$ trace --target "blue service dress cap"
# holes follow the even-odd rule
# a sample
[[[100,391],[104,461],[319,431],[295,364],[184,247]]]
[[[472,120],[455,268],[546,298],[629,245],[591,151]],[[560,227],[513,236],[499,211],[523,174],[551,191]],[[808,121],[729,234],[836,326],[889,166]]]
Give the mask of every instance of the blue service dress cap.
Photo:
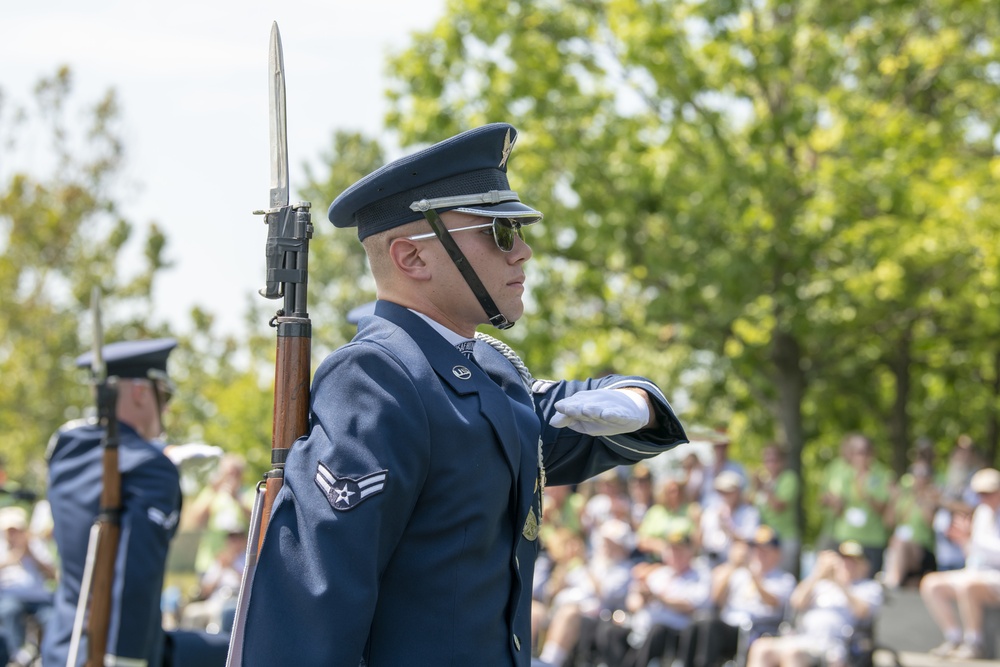
[[[464,132],[410,155],[387,164],[358,181],[340,194],[329,207],[328,218],[337,227],[344,228],[357,226],[359,239],[420,219],[424,210],[433,209],[439,212],[454,210],[489,217],[518,218],[524,225],[539,221],[541,213],[521,203],[517,193],[509,189],[507,166],[517,135],[516,128],[506,123],[493,123]]]
[[[107,344],[102,349],[102,356],[107,369],[107,375],[123,378],[147,378],[155,376],[166,377],[167,359],[172,349],[177,346],[177,342],[173,337],[134,341],[125,341]],[[89,367],[92,363],[94,353],[88,352],[77,357],[76,362],[77,367]]]

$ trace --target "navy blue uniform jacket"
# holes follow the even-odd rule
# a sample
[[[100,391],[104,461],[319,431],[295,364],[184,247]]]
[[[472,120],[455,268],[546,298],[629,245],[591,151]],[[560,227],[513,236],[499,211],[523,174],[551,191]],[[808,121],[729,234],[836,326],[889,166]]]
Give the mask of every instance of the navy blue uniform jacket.
[[[286,463],[284,484],[274,504],[250,593],[242,664],[353,667],[446,667],[528,666],[530,662],[530,597],[540,511],[539,438],[543,445],[547,484],[565,484],[581,481],[613,466],[637,462],[685,441],[684,431],[657,387],[644,378],[614,376],[581,382],[536,383],[532,394],[525,389],[510,362],[485,342],[475,343],[482,367],[503,369],[502,387],[419,317],[404,308],[380,300],[374,316],[362,319],[356,339],[324,359],[313,380],[310,433],[295,444]],[[661,427],[627,435],[595,438],[547,425],[557,400],[584,389],[638,386],[651,393]]]
[[[119,465],[122,475],[122,502],[121,533],[116,569],[107,653],[136,661],[122,664],[160,666],[165,636],[161,626],[160,599],[169,542],[176,529],[181,500],[178,470],[160,449],[145,440],[129,425],[119,422]],[[48,497],[54,520],[54,535],[61,561],[60,579],[55,598],[54,614],[45,631],[43,651],[44,665],[66,666],[72,629],[84,568],[90,529],[97,517],[102,483],[102,429],[94,423],[80,422],[60,430],[50,448]],[[87,655],[86,633],[77,658],[82,665]]]

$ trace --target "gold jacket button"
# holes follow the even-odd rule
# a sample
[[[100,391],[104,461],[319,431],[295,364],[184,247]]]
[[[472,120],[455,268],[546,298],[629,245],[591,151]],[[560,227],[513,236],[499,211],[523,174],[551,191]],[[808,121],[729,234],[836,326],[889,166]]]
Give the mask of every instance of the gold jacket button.
[[[516,650],[520,651],[521,647],[521,643],[519,638],[515,633],[513,636],[513,640]]]

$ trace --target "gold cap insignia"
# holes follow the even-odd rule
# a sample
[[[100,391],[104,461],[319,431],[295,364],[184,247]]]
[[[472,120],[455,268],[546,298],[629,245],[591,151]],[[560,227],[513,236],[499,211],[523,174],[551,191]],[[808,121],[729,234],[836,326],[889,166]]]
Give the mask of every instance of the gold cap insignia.
[[[502,151],[502,158],[498,166],[500,168],[504,167],[511,153],[514,143],[511,139],[510,129],[508,129],[504,139],[504,145]]]

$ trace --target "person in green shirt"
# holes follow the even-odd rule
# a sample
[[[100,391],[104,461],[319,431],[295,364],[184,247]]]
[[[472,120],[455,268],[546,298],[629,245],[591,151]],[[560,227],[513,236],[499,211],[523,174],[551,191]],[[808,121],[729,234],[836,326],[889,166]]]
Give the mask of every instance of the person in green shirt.
[[[883,563],[883,552],[887,545],[889,536],[884,517],[894,479],[890,470],[875,459],[873,442],[861,433],[848,436],[852,476],[839,489],[832,506],[834,511],[833,538],[839,542],[853,541],[862,545],[874,572],[881,571]]]
[[[649,560],[657,561],[667,545],[667,536],[678,531],[693,533],[700,520],[700,506],[695,502],[688,502],[685,497],[682,482],[675,478],[668,478],[657,484],[655,496],[656,501],[647,511],[637,530],[637,549]]]
[[[796,507],[799,500],[799,481],[795,473],[787,467],[787,458],[783,448],[777,444],[771,444],[764,448],[762,455],[763,466],[752,479],[750,496],[760,515],[761,524],[768,526],[776,532],[780,539],[782,555],[781,566],[785,571],[795,573],[799,572],[798,561],[801,543],[796,514]]]
[[[822,521],[817,542],[817,550],[834,550],[838,544],[833,535],[835,521],[839,512],[840,499],[853,477],[853,470],[850,462],[851,454],[851,440],[849,435],[841,441],[838,454],[824,469],[819,484],[820,491],[819,498],[822,515]]]
[[[576,534],[583,535],[583,530],[581,522],[581,515],[586,499],[579,493],[575,492],[571,486],[565,485],[546,486],[543,499],[542,520],[540,530],[540,536],[545,545],[558,529],[565,528]]]
[[[936,541],[934,532],[933,521],[940,495],[935,485],[930,467],[923,460],[911,465],[910,471],[901,479],[898,487],[894,489],[893,498],[886,515],[886,520],[894,529],[885,553],[885,586],[891,589],[898,588],[911,576],[921,577],[928,572],[936,571],[935,546]]]

